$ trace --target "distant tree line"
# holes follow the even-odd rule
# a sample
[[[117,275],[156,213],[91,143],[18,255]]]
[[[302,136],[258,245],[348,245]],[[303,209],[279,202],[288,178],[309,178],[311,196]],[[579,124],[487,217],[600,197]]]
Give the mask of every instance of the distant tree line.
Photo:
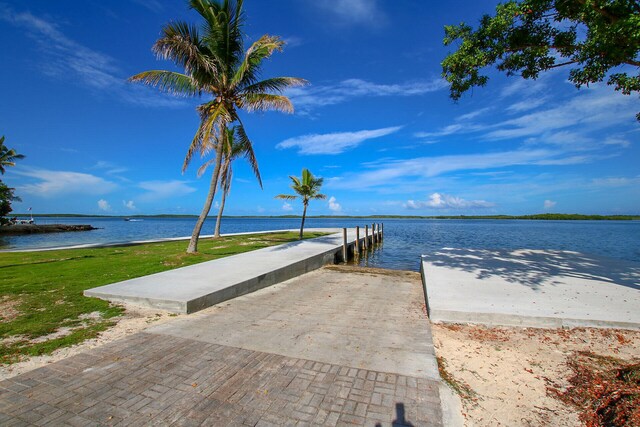
[[[14,194],[15,189],[8,186],[0,180],[0,225],[8,224],[10,221],[6,216],[12,212],[11,202],[15,201],[20,201],[20,198]],[[17,153],[14,149],[10,149],[4,145],[5,135],[0,138],[0,174],[4,175],[6,171],[6,167],[15,166],[15,161],[24,158],[24,155]]]

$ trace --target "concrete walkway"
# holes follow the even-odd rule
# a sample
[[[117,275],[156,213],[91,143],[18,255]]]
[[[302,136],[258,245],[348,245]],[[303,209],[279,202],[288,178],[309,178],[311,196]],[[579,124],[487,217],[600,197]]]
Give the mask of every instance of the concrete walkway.
[[[292,278],[334,262],[342,250],[343,237],[341,232],[317,238],[289,243],[163,272],[112,284],[91,289],[84,292],[84,296],[95,297],[116,302],[124,302],[181,313],[192,313],[213,305]],[[347,241],[353,243],[356,239],[356,229],[348,229]]]
[[[422,269],[428,300],[429,314],[432,321],[481,323],[482,324],[545,327],[606,327],[640,329],[640,263],[591,256],[574,252],[545,250],[492,251],[487,250],[444,249],[431,255],[423,256]]]
[[[212,307],[188,318],[157,326],[119,341],[0,383],[0,424],[4,426],[23,425],[112,425],[233,426],[354,425],[381,426],[443,426],[438,377],[429,323],[425,313],[422,290],[418,273],[375,271],[342,267],[328,267]]]

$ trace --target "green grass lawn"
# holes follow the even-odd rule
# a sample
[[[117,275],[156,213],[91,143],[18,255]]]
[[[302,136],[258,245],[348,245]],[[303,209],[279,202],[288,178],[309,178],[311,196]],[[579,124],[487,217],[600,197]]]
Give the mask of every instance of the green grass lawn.
[[[105,301],[83,296],[83,290],[120,281],[297,240],[298,233],[291,232],[222,237],[218,240],[204,239],[199,242],[199,254],[185,254],[187,242],[179,241],[104,248],[62,250],[38,252],[0,253],[0,364],[14,363],[25,356],[47,354],[59,348],[72,345],[96,336],[114,323],[113,318],[123,313],[123,308]],[[324,233],[305,233],[305,238],[319,237]]]

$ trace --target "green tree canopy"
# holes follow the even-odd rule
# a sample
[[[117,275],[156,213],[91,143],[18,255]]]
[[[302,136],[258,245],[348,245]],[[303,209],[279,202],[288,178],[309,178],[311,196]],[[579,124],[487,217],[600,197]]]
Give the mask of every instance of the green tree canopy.
[[[509,75],[519,74],[525,78],[536,79],[540,72],[559,67],[570,66],[569,80],[579,87],[605,80],[625,95],[640,93],[640,3],[636,0],[512,0],[497,6],[495,16],[484,15],[477,30],[464,23],[445,27],[444,45],[449,45],[459,41],[458,49],[446,57],[442,63],[444,77],[450,84],[450,96],[455,100],[472,87],[485,85],[489,78],[481,72],[485,67],[493,66]]]
[[[21,199],[14,194],[14,189],[9,187],[0,180],[0,225],[3,225],[9,223],[9,219],[5,218],[12,210],[11,203],[13,201],[21,201]]]
[[[310,200],[317,199],[326,199],[326,195],[320,193],[320,190],[323,183],[323,178],[316,178],[308,169],[304,168],[302,171],[302,177],[289,176],[292,182],[291,187],[297,195],[293,195],[281,194],[276,196],[277,199],[294,200],[298,198],[302,199],[303,205],[304,206],[300,231],[300,240],[303,236],[303,231],[306,215],[308,205]]]

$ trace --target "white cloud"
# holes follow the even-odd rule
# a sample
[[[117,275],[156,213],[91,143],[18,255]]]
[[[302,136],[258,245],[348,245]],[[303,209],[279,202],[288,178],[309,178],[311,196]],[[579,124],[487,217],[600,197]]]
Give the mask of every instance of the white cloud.
[[[467,200],[451,195],[436,193],[432,193],[427,201],[420,201],[408,200],[404,207],[411,209],[420,209],[424,208],[441,209],[465,209],[488,208],[495,206],[493,203],[482,200]]]
[[[36,182],[25,184],[19,187],[20,191],[26,193],[46,197],[52,197],[64,194],[73,194],[77,195],[81,194],[98,195],[105,194],[114,191],[118,186],[114,183],[97,176],[89,174],[67,171],[56,171],[33,168],[15,168],[13,171],[15,174],[35,179]]]
[[[302,38],[294,36],[289,36],[291,37],[283,37],[283,40],[285,44],[285,49],[298,47],[304,44],[304,40]]]
[[[42,73],[51,77],[72,80],[104,94],[114,95],[123,100],[130,103],[146,106],[169,107],[186,105],[184,101],[162,95],[152,89],[139,85],[128,84],[126,80],[127,76],[123,74],[112,57],[83,45],[68,37],[60,30],[58,25],[36,16],[28,12],[16,12],[9,8],[0,6],[0,20],[7,22],[17,27],[26,29],[26,35],[32,38],[41,49],[45,58],[42,62]]]
[[[298,147],[298,153],[307,155],[318,154],[339,154],[349,149],[353,149],[366,140],[382,137],[396,132],[403,127],[400,126],[371,130],[365,130],[353,132],[347,132],[324,134],[312,134],[286,139],[275,146],[280,149]]]
[[[548,98],[532,98],[506,107],[505,111],[513,113],[523,113],[509,119],[498,121],[485,120],[481,122],[470,120],[479,114],[471,113],[461,116],[453,123],[436,130],[427,132],[419,132],[413,135],[419,138],[435,138],[465,134],[478,134],[478,138],[487,141],[518,140],[528,143],[562,145],[565,150],[591,150],[601,148],[605,145],[624,147],[630,146],[629,141],[616,135],[603,139],[598,139],[594,136],[597,131],[620,125],[629,125],[635,122],[635,114],[634,97],[624,96],[603,84],[597,84],[587,88],[583,88],[566,101],[555,101],[547,106],[545,103]],[[525,88],[525,80],[512,84],[509,88]],[[541,106],[535,111],[526,111]],[[503,115],[495,115],[492,117],[503,117]]]
[[[529,98],[522,101],[517,102],[507,107],[507,111],[517,113],[526,111],[534,109],[544,104],[548,100],[542,97],[540,98]]]
[[[629,147],[631,144],[628,140],[618,137],[610,137],[606,139],[605,139],[604,143],[607,145],[616,145],[625,148]]]
[[[625,96],[613,91],[605,85],[593,85],[592,87],[582,90],[575,96],[568,101],[554,106],[491,125],[492,130],[484,135],[484,139],[495,140],[542,136],[548,136],[555,132],[573,127],[573,131],[587,137],[593,130],[610,127],[617,124],[633,123],[636,109],[634,105],[635,99],[629,96]]]
[[[284,202],[282,208],[282,210],[287,211],[292,211],[293,209],[293,208],[290,203]]]
[[[124,199],[122,202],[124,207],[130,210],[135,210],[136,208],[136,207],[133,200],[125,201]]]
[[[334,22],[340,24],[352,24],[375,25],[379,25],[385,22],[385,18],[378,4],[378,0],[313,0],[313,4],[328,13],[334,18]]]
[[[552,209],[557,203],[556,201],[548,200],[548,199],[544,201],[544,208],[545,210]]]
[[[467,128],[460,124],[452,124],[440,129],[440,130],[433,132],[417,132],[413,134],[417,138],[428,138],[445,136],[460,132],[462,130]]]
[[[463,121],[470,120],[479,116],[491,110],[491,107],[486,107],[472,112],[461,115],[456,118],[457,121]]]
[[[151,12],[158,13],[158,14],[164,11],[165,10],[164,6],[160,1],[156,0],[133,0],[133,2],[151,11]]]
[[[111,210],[111,206],[110,205],[106,200],[102,199],[101,199],[96,203],[98,204],[98,208],[103,211],[109,211]]]
[[[333,212],[340,212],[342,209],[341,205],[338,203],[337,202],[336,198],[332,196],[333,197],[330,197],[328,201],[328,205],[329,209]]]
[[[640,185],[640,176],[632,178],[624,177],[616,177],[600,178],[592,179],[591,183],[596,187],[615,187],[636,186]]]
[[[194,187],[189,186],[187,181],[171,180],[173,181],[148,181],[139,183],[138,187],[147,191],[138,199],[145,201],[154,201],[164,199],[181,197],[196,191]]]
[[[446,82],[439,77],[429,81],[416,81],[399,84],[378,84],[359,79],[350,79],[344,80],[334,85],[313,85],[288,89],[285,93],[291,100],[297,110],[307,111],[314,107],[319,107],[338,104],[353,98],[362,97],[410,96],[417,96],[447,88]]]
[[[401,160],[383,160],[363,165],[370,170],[347,176],[340,180],[327,180],[328,186],[336,184],[343,188],[352,188],[363,189],[372,187],[392,185],[400,179],[406,179],[412,177],[418,177],[429,178],[451,172],[473,170],[485,170],[517,165],[526,165],[539,164],[553,160],[559,160],[558,156],[563,153],[558,151],[544,150],[520,150],[512,151],[478,154],[425,157]]]
[[[546,90],[547,88],[547,82],[551,76],[552,73],[544,73],[546,74],[541,74],[539,78],[535,80],[519,78],[515,79],[501,90],[500,95],[502,97],[516,96],[519,98],[530,97]]]
[[[119,174],[128,171],[128,169],[123,167],[118,166],[113,163],[106,161],[99,161],[88,169],[97,170],[103,170],[106,174],[111,175]]]

